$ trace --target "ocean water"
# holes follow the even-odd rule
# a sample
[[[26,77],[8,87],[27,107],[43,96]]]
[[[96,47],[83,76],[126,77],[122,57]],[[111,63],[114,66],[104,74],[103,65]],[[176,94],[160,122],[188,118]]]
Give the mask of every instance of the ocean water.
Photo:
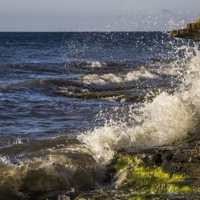
[[[0,39],[0,142],[0,194],[2,199],[36,199],[35,194],[54,191],[76,192],[80,191],[106,187],[111,188],[115,187],[115,183],[109,183],[105,181],[105,168],[111,161],[114,155],[121,151],[128,152],[151,148],[164,145],[175,145],[187,139],[188,135],[196,140],[200,139],[198,135],[200,104],[200,57],[198,44],[185,40],[172,38],[168,32],[91,32],[53,33],[13,33],[0,32]]]

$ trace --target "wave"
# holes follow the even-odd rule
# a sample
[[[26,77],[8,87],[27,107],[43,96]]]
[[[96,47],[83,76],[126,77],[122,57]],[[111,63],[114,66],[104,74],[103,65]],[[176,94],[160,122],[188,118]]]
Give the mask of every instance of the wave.
[[[108,67],[117,67],[125,65],[125,63],[123,63],[119,61],[120,62],[108,61],[101,61],[95,60],[97,61],[74,61],[66,63],[66,65],[68,65],[72,67],[78,67],[93,68]]]
[[[128,74],[122,75],[124,74],[113,74],[111,73],[102,75],[92,74],[86,75],[83,77],[82,78],[84,84],[98,84],[103,85],[111,83],[121,83],[133,81],[137,81],[141,79],[150,78],[157,78],[157,76],[149,72],[142,66],[143,67],[138,67],[137,69],[127,73]]]
[[[40,199],[37,197],[52,191],[62,190],[66,193],[74,192],[83,188],[92,188],[101,179],[100,177],[104,178],[104,174],[101,167],[88,152],[88,150],[74,137],[59,137],[61,138],[56,138],[46,141],[41,141],[36,143],[32,143],[28,145],[18,144],[13,147],[10,147],[12,151],[18,154],[24,154],[26,158],[22,161],[19,157],[17,163],[13,164],[12,160],[7,156],[0,156],[0,181],[0,191],[1,199]],[[4,149],[1,153],[7,149]]]
[[[105,166],[109,164],[115,154],[121,150],[128,151],[132,151],[151,148],[163,145],[176,145],[177,142],[181,143],[190,134],[198,135],[197,131],[199,126],[200,112],[200,54],[196,49],[196,56],[190,55],[190,49],[186,49],[186,58],[190,57],[190,61],[184,64],[187,70],[180,70],[182,84],[179,89],[170,94],[166,92],[160,92],[151,102],[147,101],[138,104],[118,106],[101,111],[95,120],[105,121],[101,126],[97,126],[93,129],[82,134],[78,135],[75,142],[62,137],[62,143],[57,146],[50,146],[50,141],[46,141],[46,147],[43,142],[37,145],[41,147],[35,151],[33,155],[24,160],[14,165],[9,158],[5,156],[0,157],[0,190],[0,194],[3,199],[8,199],[6,195],[11,195],[27,199],[36,193],[49,192],[49,191],[62,190],[69,192],[73,190],[90,189],[96,187],[100,187],[99,184],[103,182]],[[138,70],[134,70],[124,75],[100,75],[97,77],[108,83],[118,83],[122,81],[133,81],[143,78],[154,78],[157,76],[152,74],[142,67]],[[66,82],[62,80],[57,87],[65,86]],[[20,150],[24,144],[16,144]],[[87,85],[93,83],[89,77]],[[28,152],[25,148],[24,152]]]
[[[1,177],[0,189],[1,199],[6,199],[5,197],[9,195],[15,197],[22,199],[28,199],[34,195],[34,193],[45,192],[57,190],[61,190],[70,191],[73,187],[73,190],[77,189],[77,185],[80,188],[86,186],[91,187],[95,183],[95,179],[100,175],[100,171],[98,171],[98,166],[96,166],[94,161],[90,158],[89,160],[83,153],[82,155],[83,160],[81,166],[77,164],[72,162],[72,160],[65,155],[61,153],[57,155],[50,155],[43,159],[39,158],[30,159],[15,165],[10,164],[8,159],[4,157],[0,157],[1,162],[0,169],[0,179]]]

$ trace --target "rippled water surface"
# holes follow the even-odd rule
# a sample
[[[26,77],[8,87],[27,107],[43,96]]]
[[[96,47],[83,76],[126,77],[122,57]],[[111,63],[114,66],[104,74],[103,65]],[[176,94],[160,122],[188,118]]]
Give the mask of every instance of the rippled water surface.
[[[4,180],[0,185],[0,193],[5,195],[11,190],[14,195],[29,198],[28,194],[34,191],[70,189],[85,187],[89,185],[93,187],[102,182],[99,177],[103,170],[115,153],[121,149],[147,148],[170,143],[186,136],[188,132],[192,132],[198,123],[196,120],[199,107],[198,90],[199,65],[198,60],[199,53],[195,44],[173,39],[168,33],[157,32],[77,33],[0,33],[0,120],[0,150],[2,167],[7,166],[0,176]],[[14,180],[10,179],[9,173],[14,174]],[[31,183],[34,173],[34,181]],[[45,177],[42,181],[39,177]],[[82,176],[81,181],[77,181]],[[88,177],[86,181],[84,177]]]

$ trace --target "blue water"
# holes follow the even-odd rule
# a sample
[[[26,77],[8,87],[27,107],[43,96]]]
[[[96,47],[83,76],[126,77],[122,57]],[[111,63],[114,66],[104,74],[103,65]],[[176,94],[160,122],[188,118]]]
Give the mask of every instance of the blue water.
[[[41,140],[45,138],[50,138],[59,135],[77,134],[86,129],[91,128],[92,124],[91,122],[95,116],[103,107],[116,105],[116,103],[112,103],[98,99],[87,99],[69,98],[60,96],[59,87],[64,87],[70,85],[77,87],[77,89],[84,87],[81,83],[76,83],[76,80],[84,74],[102,74],[114,72],[125,73],[139,66],[145,65],[153,60],[160,59],[173,59],[172,50],[162,42],[171,39],[168,33],[154,32],[156,33],[142,33],[138,32],[134,33],[16,33],[0,33],[0,65],[1,69],[0,78],[0,93],[1,99],[0,106],[1,110],[0,115],[1,120],[0,124],[1,144],[2,145],[12,142],[17,138],[35,140]],[[105,62],[104,66],[100,68],[94,68],[86,63],[97,61],[101,63]],[[88,88],[97,89],[110,87],[109,85],[101,86],[85,86]],[[159,84],[160,80],[152,80],[156,82],[151,84]],[[137,87],[134,81],[130,86]]]
[[[9,164],[17,164],[27,159],[44,157],[54,153],[58,157],[62,155],[60,150],[55,153],[55,149],[65,146],[62,152],[74,162],[78,165],[85,166],[92,160],[84,151],[83,155],[77,149],[75,153],[65,150],[69,143],[70,148],[75,150],[80,142],[73,137],[102,126],[110,118],[117,108],[119,113],[129,106],[139,107],[144,101],[151,101],[150,95],[158,94],[164,91],[170,94],[177,90],[181,83],[179,76],[172,68],[172,63],[178,62],[183,55],[174,48],[186,45],[182,40],[174,40],[169,33],[157,32],[119,32],[91,33],[87,32],[57,33],[13,33],[1,32],[0,38],[0,155],[9,160]],[[66,189],[74,186],[67,184]],[[96,170],[96,164],[90,164]],[[104,113],[104,119],[99,115]],[[61,178],[56,176],[54,181]],[[31,187],[26,190],[34,191]],[[65,161],[61,165],[66,167]],[[40,187],[37,191],[44,190]],[[58,186],[57,190],[63,188]]]

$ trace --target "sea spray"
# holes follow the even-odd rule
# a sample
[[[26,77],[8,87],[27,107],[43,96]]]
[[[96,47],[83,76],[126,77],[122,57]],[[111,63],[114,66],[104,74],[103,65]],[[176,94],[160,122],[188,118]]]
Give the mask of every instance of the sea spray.
[[[100,187],[105,174],[105,165],[109,164],[115,154],[121,150],[130,151],[137,149],[144,149],[166,144],[171,144],[177,141],[182,141],[190,133],[194,133],[197,128],[199,116],[199,66],[199,55],[196,45],[192,48],[183,47],[182,49],[178,48],[174,55],[174,60],[166,63],[160,61],[160,56],[169,57],[159,50],[166,47],[169,48],[174,45],[158,39],[156,46],[151,43],[153,47],[149,54],[147,41],[153,41],[147,36],[151,33],[145,33],[147,39],[142,39],[142,44],[138,43],[137,47],[143,50],[137,52],[137,58],[145,59],[145,65],[138,70],[135,70],[136,65],[141,67],[142,63],[129,66],[121,65],[116,66],[118,62],[109,63],[103,62],[93,64],[85,62],[81,63],[82,71],[79,66],[69,66],[69,74],[72,71],[78,73],[77,78],[73,77],[73,81],[67,80],[66,77],[55,79],[54,72],[51,78],[47,77],[36,81],[41,84],[34,84],[33,91],[34,97],[25,108],[28,118],[31,112],[37,114],[30,123],[34,125],[35,129],[28,128],[22,131],[34,136],[35,143],[32,138],[29,144],[16,142],[14,146],[4,147],[1,150],[2,157],[0,157],[0,195],[13,195],[13,197],[3,199],[13,199],[17,196],[27,199],[32,195],[62,190],[68,192],[73,190],[78,191],[82,189],[91,190],[96,187]],[[144,87],[148,87],[147,83],[155,83],[156,90],[159,89],[160,83],[166,79],[159,78],[159,73],[155,73],[149,65],[155,65],[153,68],[155,71],[165,65],[165,74],[169,75],[167,70],[169,69],[175,77],[168,80],[172,81],[178,77],[178,84],[182,81],[178,88],[169,92],[165,88],[155,95],[154,100],[137,103],[115,103],[116,107],[111,104],[107,104],[101,100],[83,101],[79,101],[56,96],[58,93],[48,93],[53,87],[54,91],[61,86],[66,87],[71,86],[88,92],[93,83],[95,84],[93,91],[98,88],[98,82],[92,82],[89,78],[86,86],[80,77],[85,77],[89,74],[95,75],[105,81],[105,86],[111,85],[117,83],[117,88],[123,82],[133,81],[133,87],[127,92],[134,92],[137,88],[137,92],[145,92]],[[99,126],[95,124],[94,128],[82,135],[78,136],[79,142],[65,137],[43,140],[43,136],[49,138],[49,132],[43,133],[44,130],[52,130],[53,134],[57,134],[61,129],[68,126],[76,129],[78,133],[83,126],[86,129],[84,124],[80,126],[83,119],[93,115],[87,110],[89,104],[94,105],[89,108],[91,112],[100,105],[105,105],[110,107],[106,109],[102,109],[97,119],[106,122]],[[42,99],[35,95],[36,88],[43,88],[46,84],[47,90],[42,89]],[[5,112],[9,111],[8,115],[13,115],[10,108],[12,99],[9,95],[8,108]],[[150,63],[146,62],[150,57],[155,58],[159,58],[157,64],[153,61]],[[16,95],[21,95],[20,91],[14,94],[15,88],[12,84],[10,93]],[[55,108],[55,101],[52,101],[51,94],[57,100],[59,101]],[[15,108],[17,111],[15,121],[20,115],[20,109]],[[126,53],[133,55],[132,49],[127,49]],[[47,124],[42,130],[38,125],[41,124]],[[41,134],[37,134],[30,132],[36,129]],[[48,91],[46,99],[43,97],[44,91]],[[57,117],[57,109],[59,111],[61,118]],[[39,116],[40,123],[36,123],[37,116]],[[24,96],[20,96],[20,100],[24,101]],[[152,33],[152,39],[157,34]],[[24,113],[24,103],[21,112]],[[64,118],[67,114],[68,112],[70,117]],[[58,126],[57,121],[64,126]],[[151,91],[151,87],[149,87],[147,92]],[[26,101],[31,94],[28,93]],[[38,75],[42,71],[36,71]],[[19,85],[19,89],[25,84]],[[102,84],[101,90],[105,89]],[[8,154],[12,157],[3,156]],[[65,132],[69,133],[67,127]],[[13,159],[17,154],[18,158]],[[133,41],[135,36],[129,41]],[[136,83],[141,81],[141,85]],[[82,103],[87,101],[87,105]],[[43,109],[48,105],[48,109]],[[19,101],[14,104],[22,103]],[[21,152],[24,156],[20,157]],[[24,68],[19,67],[21,71]],[[113,71],[120,68],[121,70]],[[4,90],[4,94],[8,90]],[[89,115],[85,115],[88,111]],[[12,127],[16,127],[15,123]],[[38,68],[33,67],[34,70]]]
[[[113,121],[108,122],[111,124],[106,124],[102,127],[96,128],[86,134],[77,137],[93,149],[95,159],[96,159],[103,164],[108,164],[114,155],[116,150],[117,151],[123,148],[124,149],[129,150],[151,148],[159,145],[168,144],[178,139],[181,139],[187,136],[187,133],[193,129],[195,122],[193,118],[193,114],[189,107],[185,105],[183,100],[176,96],[172,96],[168,94],[163,92],[157,97],[155,99],[151,104],[147,104],[139,109],[139,113],[140,117],[132,117],[133,122],[130,126],[130,120],[129,123],[123,122],[118,121],[117,123]],[[125,114],[130,115],[130,112]]]
[[[115,154],[115,152],[121,149],[125,149],[129,151],[136,149],[144,149],[171,143],[178,140],[181,140],[187,137],[188,133],[194,133],[197,125],[200,109],[200,86],[199,76],[200,70],[200,60],[199,62],[200,54],[196,46],[194,46],[196,54],[188,47],[178,49],[185,55],[184,65],[181,65],[188,71],[179,70],[179,77],[182,81],[182,84],[179,89],[172,94],[168,94],[167,92],[163,92],[159,95],[151,102],[144,102],[139,108],[135,109],[131,106],[125,111],[124,116],[126,119],[128,115],[128,121],[121,119],[117,121],[117,117],[114,119],[105,120],[105,124],[100,127],[95,127],[94,130],[89,131],[85,134],[78,136],[79,140],[87,145],[93,152],[95,159],[104,165],[108,164]],[[175,61],[174,65],[177,69],[177,64]],[[116,116],[119,114],[116,111]],[[119,112],[123,112],[123,108],[122,110]],[[179,50],[177,54],[178,56]]]

